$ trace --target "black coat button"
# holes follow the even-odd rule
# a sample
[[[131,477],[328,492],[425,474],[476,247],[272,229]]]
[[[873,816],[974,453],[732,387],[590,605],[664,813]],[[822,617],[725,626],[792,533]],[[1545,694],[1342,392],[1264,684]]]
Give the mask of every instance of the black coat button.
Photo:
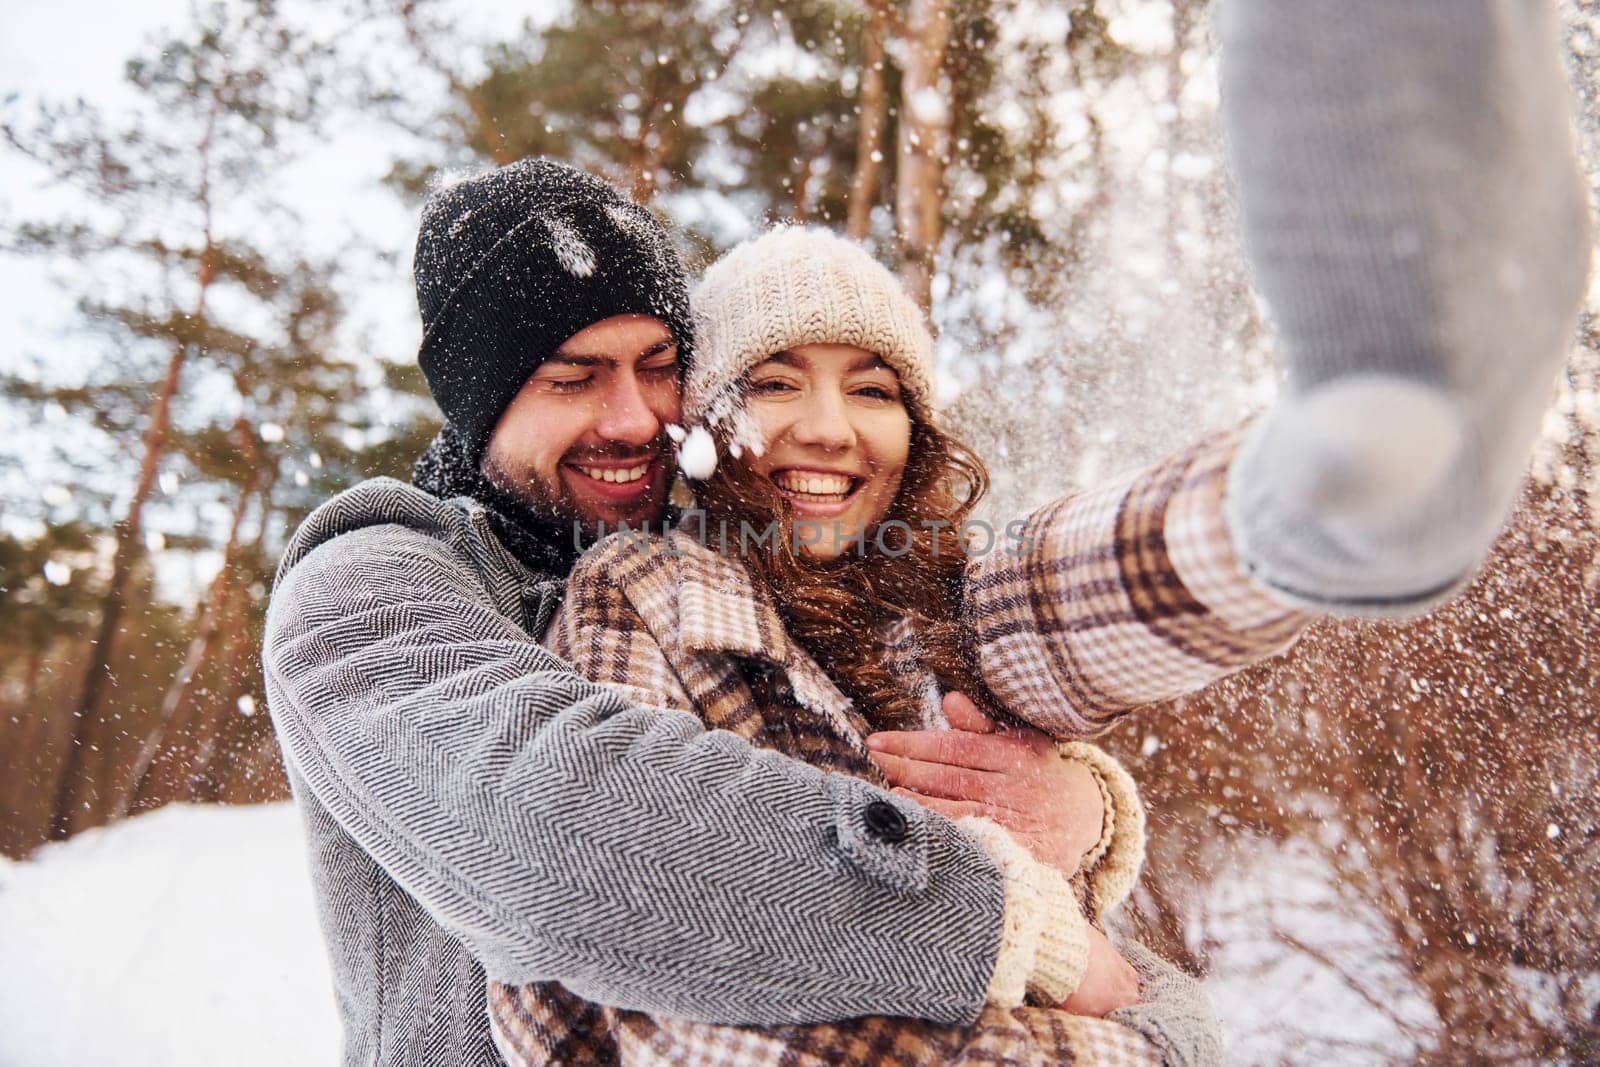
[[[873,801],[866,806],[863,814],[867,831],[872,836],[886,843],[893,844],[904,841],[908,834],[908,825],[905,817],[897,807],[885,801]]]

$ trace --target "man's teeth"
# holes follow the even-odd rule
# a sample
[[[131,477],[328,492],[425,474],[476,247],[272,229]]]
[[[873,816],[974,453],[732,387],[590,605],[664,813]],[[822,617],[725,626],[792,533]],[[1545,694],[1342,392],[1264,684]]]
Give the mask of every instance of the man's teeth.
[[[610,468],[600,468],[579,466],[580,470],[589,477],[606,482],[625,483],[636,481],[644,477],[649,469],[649,462],[634,467],[622,469]]]
[[[821,496],[843,496],[849,494],[852,480],[848,476],[835,475],[801,474],[790,472],[782,472],[774,479],[779,486],[788,491]]]

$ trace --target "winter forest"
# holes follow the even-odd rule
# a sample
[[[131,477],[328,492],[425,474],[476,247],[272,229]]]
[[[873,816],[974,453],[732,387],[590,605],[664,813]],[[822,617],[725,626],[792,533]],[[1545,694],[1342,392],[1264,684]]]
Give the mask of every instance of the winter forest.
[[[925,301],[937,328],[940,402],[995,474],[986,513],[1001,522],[1073,486],[1087,486],[1251,413],[1272,395],[1272,336],[1242,263],[1217,119],[1217,66],[1205,0],[534,0],[492,17],[458,0],[233,1],[166,6],[117,45],[120,75],[106,92],[46,91],[7,72],[0,112],[0,322],[0,855],[0,932],[7,925],[6,881],[75,835],[173,803],[257,805],[289,797],[258,664],[263,614],[283,541],[313,506],[364,477],[406,474],[438,424],[414,357],[421,331],[410,289],[410,255],[421,198],[440,177],[543,154],[615,179],[675,227],[694,271],[771,221],[808,220],[864,241]],[[1468,595],[1419,622],[1321,624],[1281,661],[1117,728],[1103,741],[1137,777],[1151,813],[1151,856],[1124,926],[1207,980],[1236,1062],[1594,1062],[1600,1059],[1600,700],[1600,288],[1595,283],[1519,509]],[[1568,63],[1591,194],[1600,193],[1600,2],[1562,0]]]

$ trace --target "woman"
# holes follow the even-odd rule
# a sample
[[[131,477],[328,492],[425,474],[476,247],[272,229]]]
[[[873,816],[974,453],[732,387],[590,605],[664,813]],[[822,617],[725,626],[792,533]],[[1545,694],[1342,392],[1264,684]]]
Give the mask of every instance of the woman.
[[[616,536],[598,545],[573,570],[565,608],[546,638],[552,647],[593,679],[629,687],[640,701],[690,711],[712,726],[827,769],[885,786],[908,773],[892,750],[903,731],[945,727],[942,693],[973,693],[992,715],[1014,712],[1066,735],[1086,732],[1071,707],[1086,695],[1076,687],[1042,685],[1004,638],[985,633],[998,617],[974,612],[1002,573],[989,559],[971,559],[955,536],[987,485],[982,461],[937,425],[929,383],[932,343],[919,311],[890,274],[856,246],[819,231],[784,228],[736,249],[711,269],[694,297],[698,349],[686,383],[685,412],[708,430],[725,458],[696,493],[702,509],[665,537]],[[1007,928],[990,985],[991,1005],[975,1027],[961,1029],[896,1018],[763,1030],[710,1026],[587,1005],[550,986],[490,989],[497,1039],[510,1062],[547,1062],[573,1027],[601,1035],[602,1056],[629,1062],[682,1062],[732,1048],[739,1062],[875,1062],[886,1043],[913,1049],[915,1062],[960,1062],[962,1055],[1047,1063],[1094,1049],[1149,1062],[1163,1054],[1132,1029],[1071,1013],[1125,980],[1125,966],[1094,925],[1129,892],[1143,854],[1142,813],[1128,775],[1091,745],[1066,744],[1062,755],[1086,767],[1105,808],[1095,832],[1068,854],[1031,855],[1001,824],[969,815],[960,802],[900,791],[957,819],[1007,877]],[[1147,1012],[1156,980],[1168,983],[1171,1017],[1156,1025],[1190,1050],[1216,1046],[1201,997],[1178,976],[1144,958]],[[1274,606],[1274,624],[1242,630],[1238,642],[1262,654],[1281,648],[1299,628],[1295,613]],[[1024,563],[1064,562],[1072,544],[1048,537],[1056,508],[1044,511],[1039,545]],[[879,832],[905,828],[906,810],[882,804]],[[1023,584],[1050,594],[1059,576],[1043,567]],[[1057,637],[1036,626],[1032,637],[1048,643]],[[1220,671],[1190,673],[1197,685]]]
[[[708,519],[779,516],[798,544],[751,545],[734,522],[735,551],[704,547],[682,530],[638,548],[611,541],[578,568],[554,643],[585,670],[822,765],[919,792],[912,732],[873,730],[929,722],[938,688],[962,688],[1059,738],[1089,734],[1131,708],[1184,693],[1288,646],[1311,617],[1294,606],[1353,614],[1420,613],[1461,588],[1484,555],[1513,500],[1585,289],[1590,230],[1549,4],[1331,4],[1238,0],[1221,7],[1222,106],[1250,266],[1279,326],[1286,388],[1253,430],[1210,439],[1121,483],[1042,508],[1021,527],[1017,550],[952,563],[922,519],[964,515],[983,480],[964,450],[938,433],[931,413],[926,336],[914,308],[849,253],[781,256],[782,235],[728,256],[703,284],[687,403],[727,451],[728,462],[701,492]],[[613,1059],[736,1062],[952,1061],[977,1046],[988,1059],[1052,1060],[1074,1041],[1057,1026],[1089,1025],[1060,1010],[1019,1006],[1023,987],[1046,1006],[1082,980],[1086,922],[1060,901],[1060,881],[991,822],[966,823],[1007,883],[988,1010],[965,1030],[883,1019],[793,1031],[740,1031],[595,1010]],[[872,855],[859,874],[916,892],[916,862],[851,849],[860,834],[916,842],[932,814],[884,797],[834,826],[841,868]],[[493,1000],[500,1037],[512,1059],[540,1027],[585,1025],[581,1016],[545,1012],[537,992],[500,990]],[[1091,917],[1105,904],[1092,867],[1074,866]],[[973,944],[958,915],[937,935]]]

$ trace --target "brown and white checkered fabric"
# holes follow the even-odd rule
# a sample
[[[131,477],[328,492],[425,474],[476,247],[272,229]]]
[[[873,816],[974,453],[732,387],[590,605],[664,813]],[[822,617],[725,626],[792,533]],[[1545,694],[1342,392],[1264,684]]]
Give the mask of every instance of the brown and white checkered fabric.
[[[1070,497],[1034,512],[1024,526],[1021,553],[995,552],[975,562],[969,574],[968,610],[984,679],[1002,706],[1040,728],[1063,738],[1096,735],[1129,710],[1195,691],[1243,667],[1286,650],[1313,617],[1284,606],[1253,585],[1240,571],[1223,520],[1222,499],[1227,469],[1242,435],[1242,428],[1210,438],[1113,486]]]
[[[673,1020],[653,1020],[646,1027],[624,1022],[620,1039],[625,1063],[642,1067],[749,1067],[766,1063],[786,1067],[924,1067],[949,1064],[959,1067],[1077,1064],[1110,1067],[1158,1067],[1160,1057],[1139,1033],[1116,1023],[1034,1007],[1007,1011],[989,1007],[970,1028],[945,1027],[900,1019],[869,1017],[844,1024],[763,1029],[704,1025]]]
[[[1098,731],[1133,707],[1195,690],[1232,671],[1288,647],[1308,619],[1270,601],[1237,572],[1221,519],[1222,483],[1237,435],[1213,438],[1108,490],[1083,494],[1044,508],[1026,524],[1030,550],[1018,559],[994,553],[969,568],[970,616],[987,682],[1012,711],[1059,736],[1078,737]],[[823,768],[885,784],[866,756],[868,725],[805,651],[788,638],[777,611],[741,565],[681,531],[647,543],[613,539],[588,554],[573,571],[564,608],[546,639],[552,649],[592,680],[622,686],[647,703],[695,712],[709,725]],[[760,1029],[704,1024],[593,1005],[552,983],[514,988],[491,984],[489,1003],[496,1042],[510,1064],[599,1063],[702,1065],[707,1067],[1037,1063],[1144,1064],[1160,1061],[1152,1044],[1128,1027],[1045,1008],[987,1009],[971,1027],[946,1027],[910,1019],[871,1017],[834,1024]],[[922,694],[928,679],[913,668],[914,634],[898,625],[876,639],[911,691]]]
[[[1006,1011],[989,1007],[971,1027],[959,1028],[897,1018],[868,1017],[839,1024],[765,1028],[710,1025],[589,1005],[557,987],[535,986],[520,988],[490,985],[490,1009],[497,1045],[509,1064],[625,1064],[634,1067],[924,1067],[931,1065],[1083,1065],[1087,1067],[1160,1067],[1160,1054],[1139,1032],[1118,1023],[1033,1006]]]
[[[618,1064],[622,1062],[614,1032],[616,1012],[574,995],[556,983],[543,983],[516,988],[492,982],[488,982],[488,1003],[492,1033],[497,1047],[508,1064],[587,1065]]]

